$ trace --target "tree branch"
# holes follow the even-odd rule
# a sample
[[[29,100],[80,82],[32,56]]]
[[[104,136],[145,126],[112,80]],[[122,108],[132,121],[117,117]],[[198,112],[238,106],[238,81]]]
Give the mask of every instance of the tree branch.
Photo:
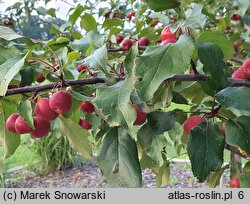
[[[225,145],[225,149],[226,149],[244,158],[248,160],[250,160],[250,156],[247,155],[243,153],[237,148],[233,146],[226,144]]]
[[[58,83],[50,83],[50,84],[34,86],[24,87],[18,88],[8,89],[6,96],[11,95],[27,93],[32,92],[38,92],[36,93],[46,90],[53,89],[56,85]],[[180,74],[169,78],[165,80],[165,82],[174,81],[205,81],[210,77],[203,74]],[[103,78],[90,78],[92,79],[72,80],[68,80],[64,81],[63,86],[63,87],[79,85],[84,85],[101,83],[105,83],[107,79]],[[227,83],[231,86],[243,86],[250,87],[250,80],[245,80],[229,78]]]
[[[50,83],[50,84],[34,86],[23,87],[19,88],[9,89],[6,94],[6,96],[11,95],[27,93],[32,92],[40,92],[46,90],[53,89],[56,85],[58,83]],[[105,83],[106,80],[103,78],[91,78],[91,79],[73,80],[64,81],[63,85],[62,85],[63,87],[79,85],[97,84],[98,83]]]

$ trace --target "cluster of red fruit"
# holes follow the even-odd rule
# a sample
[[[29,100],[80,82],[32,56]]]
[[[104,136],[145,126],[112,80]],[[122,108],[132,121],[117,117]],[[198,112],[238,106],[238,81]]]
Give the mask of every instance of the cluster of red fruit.
[[[49,133],[50,129],[50,121],[55,120],[58,116],[60,114],[66,114],[70,109],[72,105],[72,98],[71,94],[65,91],[58,91],[51,96],[50,99],[46,98],[43,98],[39,99],[35,105],[34,112],[35,115],[33,119],[34,121],[34,129],[31,128],[26,122],[19,114],[20,113],[14,113],[10,115],[6,122],[6,126],[7,130],[17,134],[21,134],[30,133],[33,137],[38,138],[44,137],[45,136]]]
[[[82,111],[87,113],[90,114],[94,113],[95,111],[94,105],[91,102],[87,101],[83,101],[81,105],[80,106],[80,110],[82,110]],[[88,120],[80,118],[79,123],[79,124],[83,129],[88,130],[92,128],[92,125]]]
[[[125,50],[129,50],[133,45],[133,43],[137,41],[136,39],[131,39],[125,38],[124,40],[123,36],[119,35],[117,35],[116,38],[117,43],[120,44],[121,48]],[[146,37],[141,37],[138,41],[138,45],[141,46],[148,46],[150,43],[149,39]]]
[[[241,79],[246,79],[250,80],[250,58],[246,60],[245,60],[241,67],[242,68],[240,68],[237,70],[233,72],[232,77],[232,78]]]

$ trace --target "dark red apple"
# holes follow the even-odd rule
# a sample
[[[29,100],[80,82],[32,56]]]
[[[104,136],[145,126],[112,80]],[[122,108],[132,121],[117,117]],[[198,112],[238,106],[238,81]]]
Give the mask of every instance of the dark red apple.
[[[235,21],[239,21],[241,19],[241,15],[239,14],[233,14],[232,18],[231,19]]]
[[[48,134],[50,130],[50,122],[47,120],[45,120],[38,116],[35,116],[34,119],[34,125],[35,129],[31,132],[31,135],[36,138],[40,138],[45,136],[48,135]]]
[[[77,67],[77,71],[80,72],[85,72],[88,68],[88,66],[85,66],[81,64],[80,63]]]
[[[58,116],[59,114],[51,109],[49,105],[49,99],[47,98],[42,98],[38,100],[35,106],[34,111],[35,115],[40,117],[45,120],[55,120]]]
[[[128,50],[133,46],[133,42],[129,39],[124,39],[121,44],[121,48],[127,51]]]
[[[150,43],[149,39],[146,37],[141,37],[138,41],[138,45],[141,46],[148,46]]]
[[[88,121],[84,119],[80,119],[79,122],[79,124],[83,129],[88,130],[92,128],[92,124]]]
[[[94,105],[90,102],[88,101],[83,101],[81,105],[80,104],[80,109],[85,112],[90,113],[96,112],[95,111]]]
[[[10,131],[10,132],[17,133],[15,127],[15,123],[18,117],[20,116],[19,113],[14,113],[10,115],[6,121],[6,129]]]
[[[45,79],[44,75],[41,73],[40,72],[36,79],[37,82],[42,83]]]
[[[205,119],[199,116],[195,115],[193,116],[189,116],[191,117],[187,118],[183,124],[184,131],[186,134],[190,134],[191,129],[197,126],[201,123],[205,121]]]
[[[117,35],[116,38],[117,44],[120,44],[123,40],[124,39],[123,36],[119,35]]]
[[[16,133],[21,134],[29,133],[33,130],[32,129],[20,115],[16,120],[15,123],[15,127]]]
[[[71,94],[65,91],[59,91],[55,93],[51,96],[51,97],[49,101],[49,105],[51,109],[57,113],[62,114],[66,114],[70,109],[72,105],[72,98]]]

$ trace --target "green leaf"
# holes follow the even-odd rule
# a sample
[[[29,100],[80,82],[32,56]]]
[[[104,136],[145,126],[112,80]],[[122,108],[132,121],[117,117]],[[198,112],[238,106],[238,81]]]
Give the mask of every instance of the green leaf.
[[[47,14],[55,18],[56,18],[56,9],[52,8],[51,8],[47,10]]]
[[[250,188],[250,162],[247,162],[244,167],[243,170],[243,172],[241,176],[240,177],[240,187],[243,188]]]
[[[243,173],[240,178],[240,187],[243,188],[250,188],[250,172],[246,173]]]
[[[21,80],[23,85],[26,86],[31,85],[34,80],[35,73],[33,68],[31,67],[27,67],[25,68],[21,70],[20,69]]]
[[[82,17],[81,15],[81,20],[80,24],[81,28],[82,28],[86,31],[88,32],[92,30],[95,31],[97,31],[97,27],[98,25],[95,19],[91,14],[85,13]]]
[[[93,98],[94,97],[89,97],[81,94],[77,92],[71,90],[70,92],[73,97],[77,100],[81,101],[88,100],[92,100]]]
[[[139,129],[138,134],[138,141],[140,144],[142,148],[148,156],[152,158],[159,166],[163,165],[162,150],[167,144],[168,143],[166,138],[162,133],[169,130],[173,127],[176,120],[176,114],[173,112],[157,112],[159,111],[155,112],[148,113],[147,118],[147,123],[145,124]]]
[[[159,167],[156,178],[156,187],[160,187],[161,185],[165,185],[169,184],[170,176],[170,167],[168,162],[164,162],[164,164],[160,167]]]
[[[240,116],[242,117],[239,117],[234,120],[229,120],[227,121],[225,131],[226,129],[226,140],[227,144],[235,146],[241,148],[246,154],[250,155],[250,131],[249,120],[250,122],[250,117],[244,116]]]
[[[227,86],[227,76],[224,72],[224,69],[227,68],[227,64],[223,61],[223,53],[222,53],[220,48],[216,45],[211,43],[197,43],[198,51],[198,55],[201,62],[204,66],[203,70],[204,70],[205,73],[209,73],[210,77],[209,78],[206,82],[201,82],[203,90],[208,94],[213,96],[214,94]]]
[[[162,11],[164,10],[178,7],[180,4],[180,2],[176,0],[145,0],[145,1],[152,10],[157,11]]]
[[[170,105],[171,102],[173,98],[172,91],[172,87],[170,83],[163,82],[159,87],[157,91],[155,92],[152,100],[152,104],[160,103],[159,104],[159,106],[165,108]]]
[[[213,43],[220,47],[223,53],[225,59],[229,59],[233,56],[234,52],[232,44],[228,38],[224,34],[217,31],[203,31],[196,40],[198,42],[208,42]]]
[[[71,27],[72,29],[75,25],[75,23],[80,16],[81,14],[85,9],[81,4],[78,4],[76,8],[74,9],[73,13],[69,16],[69,20],[71,23]]]
[[[89,140],[88,141],[89,132],[81,128],[78,124],[74,123],[71,119],[62,117],[61,115],[58,119],[60,123],[60,129],[63,134],[67,137],[72,148],[80,153],[86,159],[91,159],[92,157],[92,152]]]
[[[0,145],[3,146],[4,150],[4,154],[3,158],[7,158],[14,154],[14,153],[20,144],[20,136],[11,132],[6,129],[5,124],[6,121],[9,116],[13,113],[17,112],[17,105],[15,101],[10,97],[6,97],[5,99],[1,99],[0,102]]]
[[[0,38],[4,39],[5,40],[9,41],[20,38],[23,38],[24,36],[18,34],[11,29],[7,27],[3,26],[0,26]]]
[[[202,12],[203,6],[204,5],[198,4],[194,4],[193,8],[192,9],[188,9],[185,13],[186,17],[185,20],[180,21],[180,23],[175,26],[178,27],[188,27],[194,30],[198,28],[203,28],[205,25],[207,18]]]
[[[108,56],[106,44],[101,47],[102,48],[97,49],[94,53],[83,60],[83,63],[88,65],[92,68],[96,70],[100,70],[104,72],[104,73],[108,73],[107,66],[107,60]]]
[[[239,10],[238,10],[242,17],[243,16],[245,15],[247,10],[249,9],[250,5],[250,1],[242,0],[237,1],[239,2]]]
[[[33,118],[33,114],[32,109],[33,111],[32,105],[30,101],[31,100],[27,100],[23,102],[22,102],[18,108],[18,111],[19,113],[30,126],[34,129]]]
[[[155,18],[159,19],[160,23],[161,21],[162,23],[167,25],[168,23],[169,25],[169,20],[168,16],[165,15],[160,12],[153,12],[148,16],[151,18]]]
[[[4,63],[6,61],[11,58],[19,55],[19,51],[13,46],[7,48],[0,45],[0,64]]]
[[[137,149],[135,141],[131,139],[130,134],[129,136],[125,129],[115,127],[109,130],[105,136],[102,144],[100,148],[97,156],[97,160],[101,169],[104,179],[108,183],[110,187],[119,187],[120,182],[126,187],[140,187],[142,182],[141,173],[141,168],[139,162]]]
[[[208,183],[207,181],[209,187],[212,188],[216,188],[220,183],[221,176],[222,176],[225,170],[229,168],[229,167],[230,166],[226,165],[215,172],[209,175],[208,179]]]
[[[73,50],[77,51],[81,51],[81,52],[85,53],[91,44],[94,42],[94,50],[97,49],[103,45],[105,38],[104,36],[97,33],[93,31],[89,31],[91,32],[88,32],[86,36],[85,36],[79,40],[76,40],[70,43],[70,47],[71,46]]]
[[[136,117],[136,113],[130,101],[130,95],[132,91],[133,87],[133,80],[132,82],[129,78],[123,81],[120,81],[116,84],[115,85],[97,88],[96,93],[96,97],[94,100],[94,102],[98,109],[100,109],[104,115],[106,115],[111,126],[118,126],[120,125],[126,128],[132,128],[133,126],[133,122],[135,121]]]
[[[72,52],[68,52],[67,57],[66,63],[63,65],[61,69],[63,69],[67,67],[67,65],[68,65],[73,62],[80,58],[81,57],[81,53],[76,51],[70,51]]]
[[[198,126],[191,129],[189,142],[188,143],[187,150],[191,163],[194,176],[198,178],[200,182],[206,180],[210,173],[216,171],[220,168],[223,163],[224,140],[224,138],[221,134],[217,124],[208,121],[202,123]]]
[[[152,99],[153,95],[160,85],[164,80],[177,74],[182,74],[186,71],[190,64],[191,57],[193,53],[194,49],[194,45],[192,39],[188,36],[182,35],[176,43],[163,46],[157,46],[149,47],[139,58],[136,62],[135,73],[137,77],[142,79],[136,83],[136,87],[138,91],[140,97],[145,101]]]
[[[0,96],[4,96],[8,88],[8,86],[10,82],[19,71],[22,67],[24,65],[25,59],[28,54],[27,54],[23,57],[15,57],[11,58],[2,64],[0,66]]]
[[[250,116],[250,104],[247,99],[250,97],[250,88],[244,87],[228,87],[216,94],[216,99],[221,105],[224,108],[231,111],[238,116],[243,115]]]
[[[139,53],[138,46],[136,45],[132,47],[129,52],[126,56],[124,63],[124,67],[125,69],[128,73],[129,77],[133,75],[134,75],[135,63],[136,57],[137,57]]]
[[[116,27],[123,27],[124,22],[122,20],[115,18],[109,18],[105,20],[102,26],[103,28],[110,29]]]

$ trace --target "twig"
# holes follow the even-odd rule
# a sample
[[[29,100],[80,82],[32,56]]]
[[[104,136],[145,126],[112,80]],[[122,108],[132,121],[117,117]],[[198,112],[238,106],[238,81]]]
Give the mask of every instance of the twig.
[[[56,83],[52,83],[44,85],[36,86],[32,86],[17,88],[9,89],[6,94],[6,96],[11,95],[27,93],[31,92],[35,92],[37,93],[45,90],[52,89],[53,89],[57,82]],[[104,83],[107,81],[103,78],[91,78],[91,79],[73,80],[65,80],[65,83],[62,84],[63,87],[69,86],[82,85],[95,84],[100,83]]]
[[[247,155],[243,153],[237,148],[233,146],[226,144],[225,145],[225,149],[226,149],[244,158],[248,160],[250,160],[250,156]]]

